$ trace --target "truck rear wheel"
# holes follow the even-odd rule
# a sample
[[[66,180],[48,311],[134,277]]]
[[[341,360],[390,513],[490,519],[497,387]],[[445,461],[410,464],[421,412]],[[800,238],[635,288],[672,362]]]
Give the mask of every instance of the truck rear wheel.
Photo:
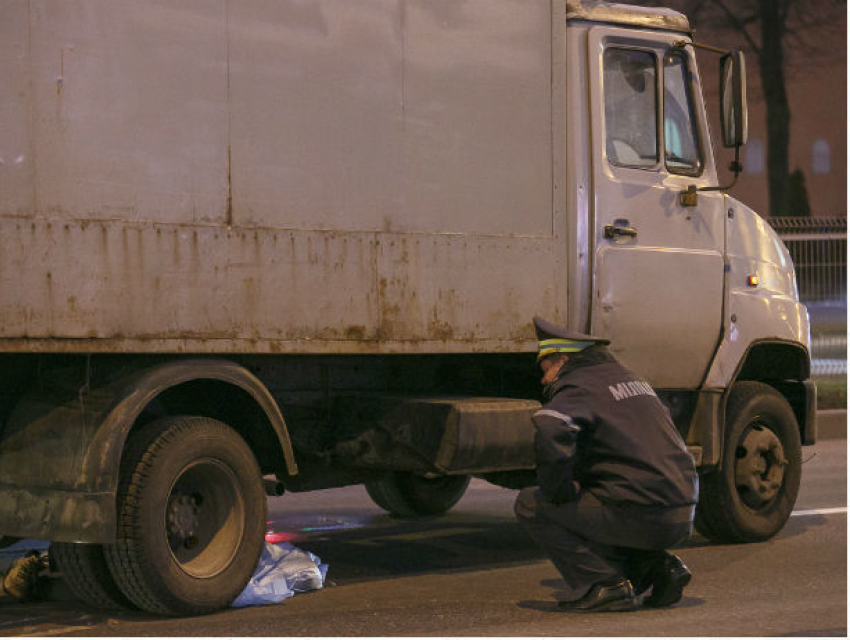
[[[700,495],[696,518],[697,529],[705,536],[717,542],[755,542],[770,538],[784,526],[792,511],[798,492],[801,474],[801,449],[799,428],[793,412],[785,399],[773,387],[757,382],[741,382],[733,386],[727,403],[725,440],[720,469],[700,477]]]
[[[462,497],[470,481],[469,476],[464,475],[429,478],[406,472],[388,472],[379,479],[367,482],[365,486],[370,497],[381,508],[398,517],[411,517],[442,514],[452,508]]]
[[[130,600],[126,598],[111,575],[105,556],[103,544],[84,544],[53,542],[50,546],[49,554],[56,563],[65,582],[73,594],[82,602],[98,609],[119,609],[134,608]]]
[[[226,424],[204,417],[168,417],[145,426],[131,434],[122,466],[119,493],[118,542],[106,546],[106,556],[109,567],[121,590],[137,607],[150,612],[168,615],[194,615],[208,613],[228,606],[244,588],[256,568],[264,539],[266,501],[260,469],[252,452],[243,439]]]

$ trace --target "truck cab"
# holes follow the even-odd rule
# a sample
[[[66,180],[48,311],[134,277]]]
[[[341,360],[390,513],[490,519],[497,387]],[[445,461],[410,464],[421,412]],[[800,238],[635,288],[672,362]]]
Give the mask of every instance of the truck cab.
[[[638,8],[589,7],[577,2],[567,26],[568,59],[579,63],[567,72],[568,108],[578,115],[568,120],[576,220],[586,217],[588,234],[575,249],[579,256],[587,243],[587,270],[571,282],[587,302],[586,308],[573,307],[572,321],[612,340],[612,352],[647,378],[667,401],[703,474],[698,524],[707,535],[725,539],[763,539],[790,511],[799,478],[799,442],[814,443],[814,385],[809,379],[809,332],[807,311],[798,298],[793,264],[782,242],[759,216],[720,187],[717,168],[724,152],[713,148],[689,24],[684,16]],[[741,54],[728,52],[720,62],[722,142],[736,148],[746,142],[746,78]]]

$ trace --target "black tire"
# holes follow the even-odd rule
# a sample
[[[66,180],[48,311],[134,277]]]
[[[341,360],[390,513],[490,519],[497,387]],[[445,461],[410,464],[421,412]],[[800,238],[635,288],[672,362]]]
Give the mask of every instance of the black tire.
[[[193,615],[209,613],[228,606],[243,589],[255,571],[264,541],[266,502],[261,473],[253,453],[242,438],[227,425],[206,417],[168,417],[147,425],[131,434],[122,460],[117,543],[105,546],[107,563],[121,590],[138,607],[149,612],[168,615]]]
[[[71,592],[83,603],[99,609],[120,609],[135,608],[129,599],[122,593],[110,572],[106,561],[103,544],[82,544],[54,542],[50,544],[49,555],[56,564]]]
[[[444,513],[453,507],[462,497],[470,481],[469,476],[464,475],[429,478],[406,472],[388,472],[380,478],[367,482],[365,486],[369,495],[376,504],[396,517],[407,518],[428,515],[436,515]]]
[[[759,382],[741,382],[734,385],[727,402],[725,438],[720,469],[700,477],[700,495],[696,518],[697,529],[705,536],[716,542],[754,542],[766,540],[776,534],[787,522],[797,497],[801,475],[801,445],[799,428],[794,414],[787,401],[772,387]]]

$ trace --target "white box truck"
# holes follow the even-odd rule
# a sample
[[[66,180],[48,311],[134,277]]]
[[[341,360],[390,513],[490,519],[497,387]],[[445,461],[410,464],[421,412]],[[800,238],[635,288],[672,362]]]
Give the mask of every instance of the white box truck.
[[[267,491],[302,491],[363,482],[378,505],[400,516],[444,512],[458,500],[472,475],[512,488],[534,483],[531,414],[539,405],[533,315],[611,339],[614,353],[658,389],[702,472],[697,527],[715,541],[767,539],[783,526],[795,501],[801,473],[801,445],[815,442],[815,396],[810,374],[808,315],[799,301],[790,255],[764,221],[720,187],[688,19],[676,12],[577,0],[153,0],[4,0],[0,9],[0,442],[0,537],[46,539],[72,590],[93,606],[129,605],[164,614],[195,614],[226,606],[250,578],[263,542]],[[737,149],[747,138],[743,58],[730,53],[720,59],[724,144]]]

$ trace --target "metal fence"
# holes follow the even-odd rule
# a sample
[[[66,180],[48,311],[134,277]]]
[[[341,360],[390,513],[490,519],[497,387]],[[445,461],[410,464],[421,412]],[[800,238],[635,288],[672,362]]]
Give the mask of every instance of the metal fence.
[[[824,218],[816,217],[774,217],[766,219],[776,231],[787,247],[795,265],[800,298],[804,302],[828,300],[845,300],[847,292],[847,217]]]
[[[819,378],[835,376],[847,376],[847,334],[839,332],[834,328],[824,331],[819,331],[816,324],[812,329],[811,341],[812,375]]]

